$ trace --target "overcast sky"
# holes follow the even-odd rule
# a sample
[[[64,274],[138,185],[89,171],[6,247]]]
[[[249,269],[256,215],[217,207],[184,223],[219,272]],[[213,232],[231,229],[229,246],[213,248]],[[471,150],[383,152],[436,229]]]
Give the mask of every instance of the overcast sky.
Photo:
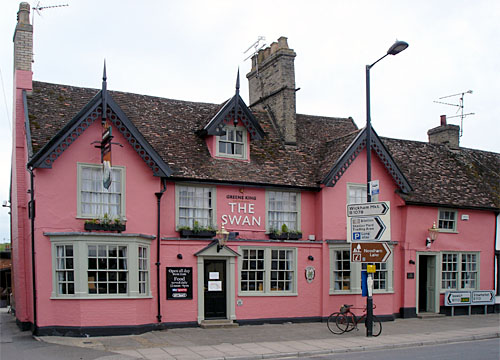
[[[395,56],[389,56],[371,69],[372,124],[380,136],[421,141],[427,141],[427,130],[439,125],[439,115],[457,116],[458,107],[433,103],[440,98],[473,90],[464,97],[464,113],[475,113],[464,119],[461,146],[500,153],[500,78],[499,74],[500,44],[500,2],[496,0],[464,0],[310,1],[249,0],[245,1],[192,0],[43,0],[39,6],[70,4],[66,7],[44,9],[34,17],[34,80],[85,87],[101,88],[103,60],[107,62],[108,89],[192,101],[220,103],[233,95],[237,68],[241,69],[241,95],[248,105],[248,88],[245,76],[251,65],[244,51],[262,35],[268,44],[286,35],[290,47],[297,53],[295,64],[297,95],[297,112],[305,114],[353,118],[359,128],[364,127],[366,119],[365,88],[365,66],[383,56],[396,39],[408,42],[410,48]],[[13,38],[19,1],[3,0],[0,15],[0,67],[2,78],[0,101],[0,203],[8,199],[11,155]],[[9,239],[8,210],[0,207],[0,243]],[[441,100],[458,105],[460,95]],[[448,123],[460,125],[460,118],[451,118]]]

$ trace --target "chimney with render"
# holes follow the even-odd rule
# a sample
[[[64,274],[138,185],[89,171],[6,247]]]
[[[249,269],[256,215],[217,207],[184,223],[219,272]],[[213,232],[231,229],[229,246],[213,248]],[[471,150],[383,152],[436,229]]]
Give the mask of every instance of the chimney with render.
[[[440,119],[441,125],[435,128],[428,130],[427,135],[428,133],[429,143],[434,144],[442,144],[447,146],[452,149],[459,149],[459,135],[460,127],[457,125],[448,125],[446,119],[446,115],[441,115]]]
[[[279,129],[286,145],[296,145],[296,107],[294,61],[296,54],[293,50],[288,47],[287,41],[287,37],[280,37],[277,42],[273,42],[270,47],[260,50],[257,54],[252,57],[252,69],[247,75],[249,82],[249,97],[250,107],[256,110],[267,110]]]
[[[19,10],[17,14],[17,19],[18,21],[16,26],[13,40],[14,42],[14,70],[32,71],[33,49],[33,27],[30,23],[29,19],[30,9],[29,3],[25,2],[21,2],[19,6]]]

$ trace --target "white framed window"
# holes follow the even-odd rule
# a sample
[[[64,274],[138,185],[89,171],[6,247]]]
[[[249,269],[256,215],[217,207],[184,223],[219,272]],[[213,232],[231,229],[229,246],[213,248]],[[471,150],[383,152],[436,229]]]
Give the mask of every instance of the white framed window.
[[[77,216],[81,218],[98,218],[102,217],[106,214],[110,219],[125,219],[125,167],[117,166],[113,166],[111,170],[111,186],[107,190],[103,184],[103,166],[100,164],[93,164],[77,163],[77,170],[78,189],[77,200]]]
[[[456,232],[457,230],[457,210],[439,209],[438,214],[438,228],[440,231],[451,232]]]
[[[49,234],[52,245],[53,285],[52,298],[123,298],[150,297],[149,274],[149,245],[152,238],[146,238],[135,236],[84,235],[56,234]]]
[[[361,293],[361,274],[362,270],[366,270],[367,263],[350,263],[350,247],[342,244],[337,245],[330,245],[330,294],[357,294]],[[386,263],[373,263],[376,267],[376,271],[373,275],[374,285],[374,293],[390,293],[394,292],[393,283],[393,255],[391,255]]]
[[[57,294],[64,295],[74,295],[75,293],[74,265],[73,247],[74,246],[61,244],[56,247],[55,275],[56,289]]]
[[[352,286],[351,282],[352,278],[350,256],[350,251],[345,249],[337,249],[333,251],[333,289],[336,291],[348,291],[352,290]]]
[[[276,230],[281,232],[284,224],[289,231],[300,231],[301,226],[300,221],[301,214],[300,209],[301,209],[300,200],[301,198],[300,193],[287,191],[276,191],[268,190],[266,193],[266,199],[267,215],[266,219],[268,231]]]
[[[297,253],[296,248],[270,247],[241,247],[239,252],[243,255],[239,261],[239,291],[241,296],[250,295],[266,296],[271,295],[296,295],[297,281]]]
[[[441,291],[452,290],[478,289],[479,271],[479,253],[461,252],[449,252],[447,253],[442,253],[441,258]]]
[[[388,268],[387,263],[373,263],[376,267],[376,272],[372,274],[373,282],[373,290],[388,291],[389,289],[389,272]],[[368,263],[362,263],[362,270],[366,270]]]
[[[226,125],[223,130],[227,133],[221,136],[216,136],[217,156],[223,157],[244,159],[248,159],[247,152],[247,131],[245,127],[241,126],[235,126],[237,127]]]
[[[215,227],[216,221],[216,215],[215,211],[216,207],[216,191],[214,187],[209,187],[185,185],[176,185],[176,206],[177,228],[184,227],[188,227],[192,229],[198,226],[204,228]]]
[[[348,183],[347,186],[347,204],[353,204],[366,203],[367,201],[367,188],[366,184],[362,184]]]
[[[88,289],[89,294],[128,294],[128,247],[124,245],[108,244],[90,244],[87,246],[88,254],[88,265],[87,269]]]
[[[149,258],[148,251],[149,249],[145,246],[139,246],[138,248],[139,252],[138,257],[139,284],[139,294],[147,294],[149,291]]]
[[[458,289],[458,253],[446,253],[442,255],[442,259],[441,263],[442,271],[442,289]]]

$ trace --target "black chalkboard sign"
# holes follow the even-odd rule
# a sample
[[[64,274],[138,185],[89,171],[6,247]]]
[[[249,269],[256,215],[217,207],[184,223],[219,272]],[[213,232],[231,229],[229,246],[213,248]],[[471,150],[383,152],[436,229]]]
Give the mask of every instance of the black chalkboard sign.
[[[192,299],[192,267],[166,267],[167,275],[167,300],[183,300]]]

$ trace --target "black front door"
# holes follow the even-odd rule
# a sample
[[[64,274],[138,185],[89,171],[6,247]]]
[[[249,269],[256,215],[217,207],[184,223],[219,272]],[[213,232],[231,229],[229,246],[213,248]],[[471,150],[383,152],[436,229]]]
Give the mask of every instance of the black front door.
[[[212,260],[204,259],[204,299],[205,319],[210,319],[221,318],[226,319],[227,316],[226,311],[226,260]]]

